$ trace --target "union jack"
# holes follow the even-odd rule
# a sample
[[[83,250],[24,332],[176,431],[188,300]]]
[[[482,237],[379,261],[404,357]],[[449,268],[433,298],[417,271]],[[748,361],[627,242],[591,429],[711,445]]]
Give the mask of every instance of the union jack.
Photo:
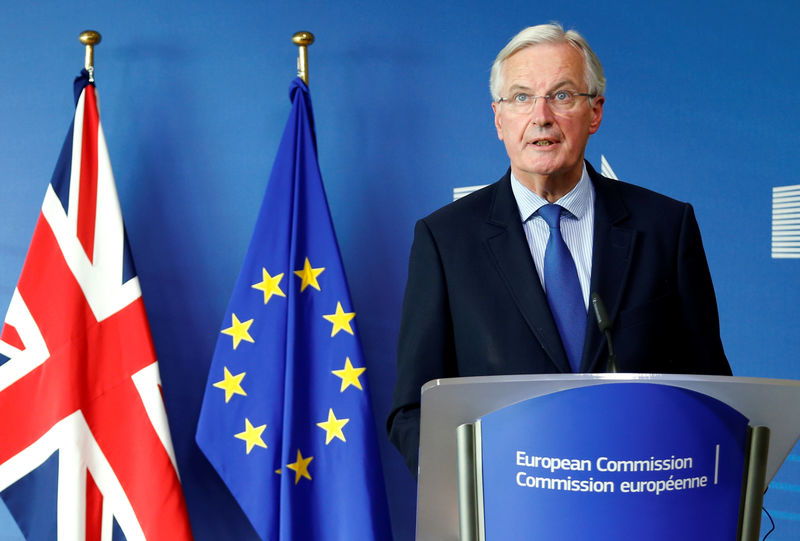
[[[69,540],[145,539],[184,540],[192,537],[161,393],[159,370],[137,276],[133,267],[107,150],[99,118],[95,88],[85,69],[75,81],[76,112],[46,194],[23,269],[9,306],[0,342],[0,492],[26,538]]]

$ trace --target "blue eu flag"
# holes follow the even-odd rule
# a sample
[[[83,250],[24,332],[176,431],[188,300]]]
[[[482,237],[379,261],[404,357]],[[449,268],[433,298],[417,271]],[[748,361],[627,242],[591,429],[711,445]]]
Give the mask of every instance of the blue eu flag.
[[[219,334],[195,436],[200,447],[216,469],[263,540],[349,540],[390,539],[388,513],[363,356],[357,332],[356,322],[318,166],[311,104],[307,86],[298,78],[290,86],[292,109],[279,148],[251,242]]]

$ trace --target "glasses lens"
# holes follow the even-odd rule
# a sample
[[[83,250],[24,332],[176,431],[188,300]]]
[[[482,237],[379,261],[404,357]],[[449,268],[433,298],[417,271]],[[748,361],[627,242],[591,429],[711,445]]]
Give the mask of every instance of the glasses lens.
[[[573,93],[565,90],[560,90],[548,96],[548,102],[553,110],[564,111],[570,109],[576,101]]]

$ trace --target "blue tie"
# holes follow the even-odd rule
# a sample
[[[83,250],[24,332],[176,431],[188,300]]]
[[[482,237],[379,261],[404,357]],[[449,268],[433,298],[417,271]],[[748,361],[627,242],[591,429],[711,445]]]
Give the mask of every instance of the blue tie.
[[[576,373],[580,371],[580,366],[584,341],[587,315],[582,292],[574,260],[561,234],[560,225],[561,205],[547,204],[538,210],[539,214],[548,224],[550,233],[545,252],[544,267],[544,279],[547,299],[564,347],[572,371]]]

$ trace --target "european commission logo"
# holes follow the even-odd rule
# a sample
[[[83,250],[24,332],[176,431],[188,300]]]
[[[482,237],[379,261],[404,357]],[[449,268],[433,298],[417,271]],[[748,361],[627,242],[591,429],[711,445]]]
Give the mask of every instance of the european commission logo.
[[[486,186],[487,185],[478,185],[474,186],[458,187],[453,189],[453,202],[473,192]],[[601,155],[601,174],[606,177],[611,179],[618,180],[618,178],[604,155]]]
[[[772,258],[800,258],[800,185],[783,186],[773,187],[772,202],[772,234],[771,251]]]

